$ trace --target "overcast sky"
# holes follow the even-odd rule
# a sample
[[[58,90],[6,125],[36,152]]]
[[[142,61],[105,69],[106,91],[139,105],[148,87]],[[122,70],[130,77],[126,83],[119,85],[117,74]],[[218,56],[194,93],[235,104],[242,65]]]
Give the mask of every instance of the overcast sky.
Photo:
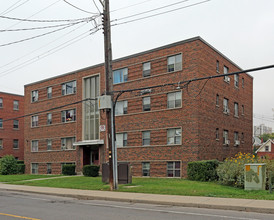
[[[112,46],[114,59],[151,49],[168,44],[197,36],[201,36],[205,40],[241,67],[245,69],[274,64],[274,0],[213,0],[209,1],[199,0],[182,1],[178,0],[110,0],[110,5],[112,25]],[[104,55],[103,34],[101,29],[93,34],[89,34],[94,27],[101,24],[101,19],[96,17],[95,22],[83,22],[76,24],[71,21],[71,26],[61,26],[54,28],[46,28],[35,30],[25,30],[31,28],[67,24],[69,22],[31,22],[14,20],[0,17],[0,91],[24,95],[24,85],[30,83],[104,62]],[[12,18],[21,18],[30,20],[69,20],[94,16],[99,13],[98,9],[102,12],[102,7],[99,0],[46,0],[11,0],[7,1],[1,0],[0,7],[0,15]],[[260,71],[249,74],[254,77],[254,125],[262,123],[274,128],[273,112],[274,106],[274,69]],[[144,19],[137,19],[179,8],[183,9]],[[128,17],[132,15],[155,9],[162,8],[138,16]],[[32,37],[40,35],[62,28],[64,29],[39,37]],[[15,29],[26,29],[21,31],[7,31]],[[33,38],[19,43],[15,43],[27,38]],[[135,19],[134,22],[124,23]]]

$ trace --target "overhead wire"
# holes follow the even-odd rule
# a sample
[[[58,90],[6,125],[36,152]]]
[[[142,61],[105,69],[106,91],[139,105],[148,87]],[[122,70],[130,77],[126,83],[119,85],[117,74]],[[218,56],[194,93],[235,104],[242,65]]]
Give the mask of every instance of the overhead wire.
[[[96,3],[95,0],[93,0],[93,2],[99,13],[100,15],[101,13],[101,12]]]
[[[76,6],[65,0],[63,0],[64,2],[73,7],[83,12],[91,14],[97,14],[99,13],[95,13],[88,11],[87,11]]]
[[[181,10],[187,8],[195,6],[206,3],[212,0],[206,0],[204,1],[203,1],[189,5],[185,6],[170,10],[162,12],[156,14],[150,15],[143,17],[135,19],[130,20],[128,21],[117,23],[115,25],[115,23],[110,26],[115,26],[129,23],[137,21],[142,20],[153,17],[168,13],[175,11]],[[114,22],[118,21],[124,18],[119,18],[121,19],[115,19],[111,21]]]
[[[110,13],[125,9],[138,5],[149,2],[149,1],[153,1],[151,0],[147,0],[139,3],[137,3],[123,7],[116,9],[110,11]]]
[[[30,0],[27,0],[24,2],[13,8],[12,7],[16,5],[18,3],[22,1],[23,0],[20,0],[18,1],[11,6],[7,9],[4,11],[0,13],[0,15],[4,15],[14,10],[28,2]]]

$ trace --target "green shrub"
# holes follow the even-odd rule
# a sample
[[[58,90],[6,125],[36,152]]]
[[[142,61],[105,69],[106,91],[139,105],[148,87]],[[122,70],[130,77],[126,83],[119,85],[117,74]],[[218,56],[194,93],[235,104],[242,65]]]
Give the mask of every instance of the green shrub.
[[[76,175],[75,169],[76,167],[76,165],[72,164],[65,164],[67,165],[63,165],[62,170],[62,174],[67,175]]]
[[[84,176],[95,177],[99,176],[99,172],[100,166],[92,165],[85,165],[83,168],[83,174]]]
[[[24,161],[22,160],[17,160],[17,164],[24,164]]]
[[[19,163],[18,165],[17,163],[18,174],[25,174],[25,164],[23,164]]]
[[[3,175],[17,174],[18,172],[17,162],[15,158],[11,155],[8,155],[4,156],[4,157],[0,159],[0,174]]]
[[[218,166],[219,162],[216,160],[209,160],[205,161],[196,161],[188,163],[187,174],[188,174],[188,178],[189,180],[202,181],[213,181],[217,180],[218,176],[217,175],[216,169]]]
[[[217,171],[220,183],[224,185],[228,185],[237,187],[242,188],[244,188],[244,165],[250,163],[257,163],[258,161],[255,157],[255,156],[249,153],[247,154],[242,154],[241,152],[237,154],[236,153],[235,157],[227,158],[223,163],[218,166]]]

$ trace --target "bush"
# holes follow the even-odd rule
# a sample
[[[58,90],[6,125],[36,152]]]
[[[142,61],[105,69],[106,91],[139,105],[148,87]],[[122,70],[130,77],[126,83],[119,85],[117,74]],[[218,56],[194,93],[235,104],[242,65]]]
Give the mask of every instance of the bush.
[[[76,167],[76,165],[72,164],[66,164],[68,165],[63,165],[62,170],[62,174],[65,175],[76,175],[75,169]]]
[[[18,175],[19,174],[25,174],[25,164],[22,164],[21,163],[17,164]]]
[[[92,165],[85,165],[83,168],[83,174],[84,176],[95,177],[99,176],[99,172],[100,166]]]
[[[17,160],[17,164],[24,164],[24,161],[22,160]]]
[[[266,188],[269,189],[270,180],[273,186],[274,182],[274,160],[269,159],[268,155],[266,158],[262,159],[258,159],[258,162],[261,163],[265,163],[266,165],[266,180],[267,178],[266,184]],[[270,179],[271,178],[273,179]]]
[[[215,160],[208,160],[206,161],[197,161],[188,163],[187,174],[188,174],[188,178],[189,180],[202,181],[213,181],[217,180],[218,176],[217,175],[216,168],[218,167],[219,163],[219,161]]]
[[[4,156],[4,157],[0,159],[0,174],[3,175],[17,174],[18,172],[17,162],[15,158],[11,155],[8,155]]]
[[[255,156],[249,153],[247,154],[242,154],[241,152],[237,154],[236,153],[235,157],[227,158],[223,163],[218,166],[217,170],[217,174],[219,178],[220,183],[224,185],[228,185],[237,187],[242,188],[244,188],[244,165],[250,163],[257,163],[258,161],[255,157]]]

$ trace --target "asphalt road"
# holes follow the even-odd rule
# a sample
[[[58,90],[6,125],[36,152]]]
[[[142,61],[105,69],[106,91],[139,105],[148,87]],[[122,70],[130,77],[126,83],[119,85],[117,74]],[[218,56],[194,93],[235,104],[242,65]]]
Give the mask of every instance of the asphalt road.
[[[253,220],[257,219],[264,220],[274,220],[274,214],[263,214],[247,212],[241,212],[209,209],[191,208],[168,206],[164,206],[145,204],[140,204],[92,200],[81,200],[69,198],[36,194],[22,193],[7,191],[0,191],[0,220],[14,220],[18,219],[39,220],[141,220],[183,220],[197,220],[234,219],[245,220],[249,219]]]

